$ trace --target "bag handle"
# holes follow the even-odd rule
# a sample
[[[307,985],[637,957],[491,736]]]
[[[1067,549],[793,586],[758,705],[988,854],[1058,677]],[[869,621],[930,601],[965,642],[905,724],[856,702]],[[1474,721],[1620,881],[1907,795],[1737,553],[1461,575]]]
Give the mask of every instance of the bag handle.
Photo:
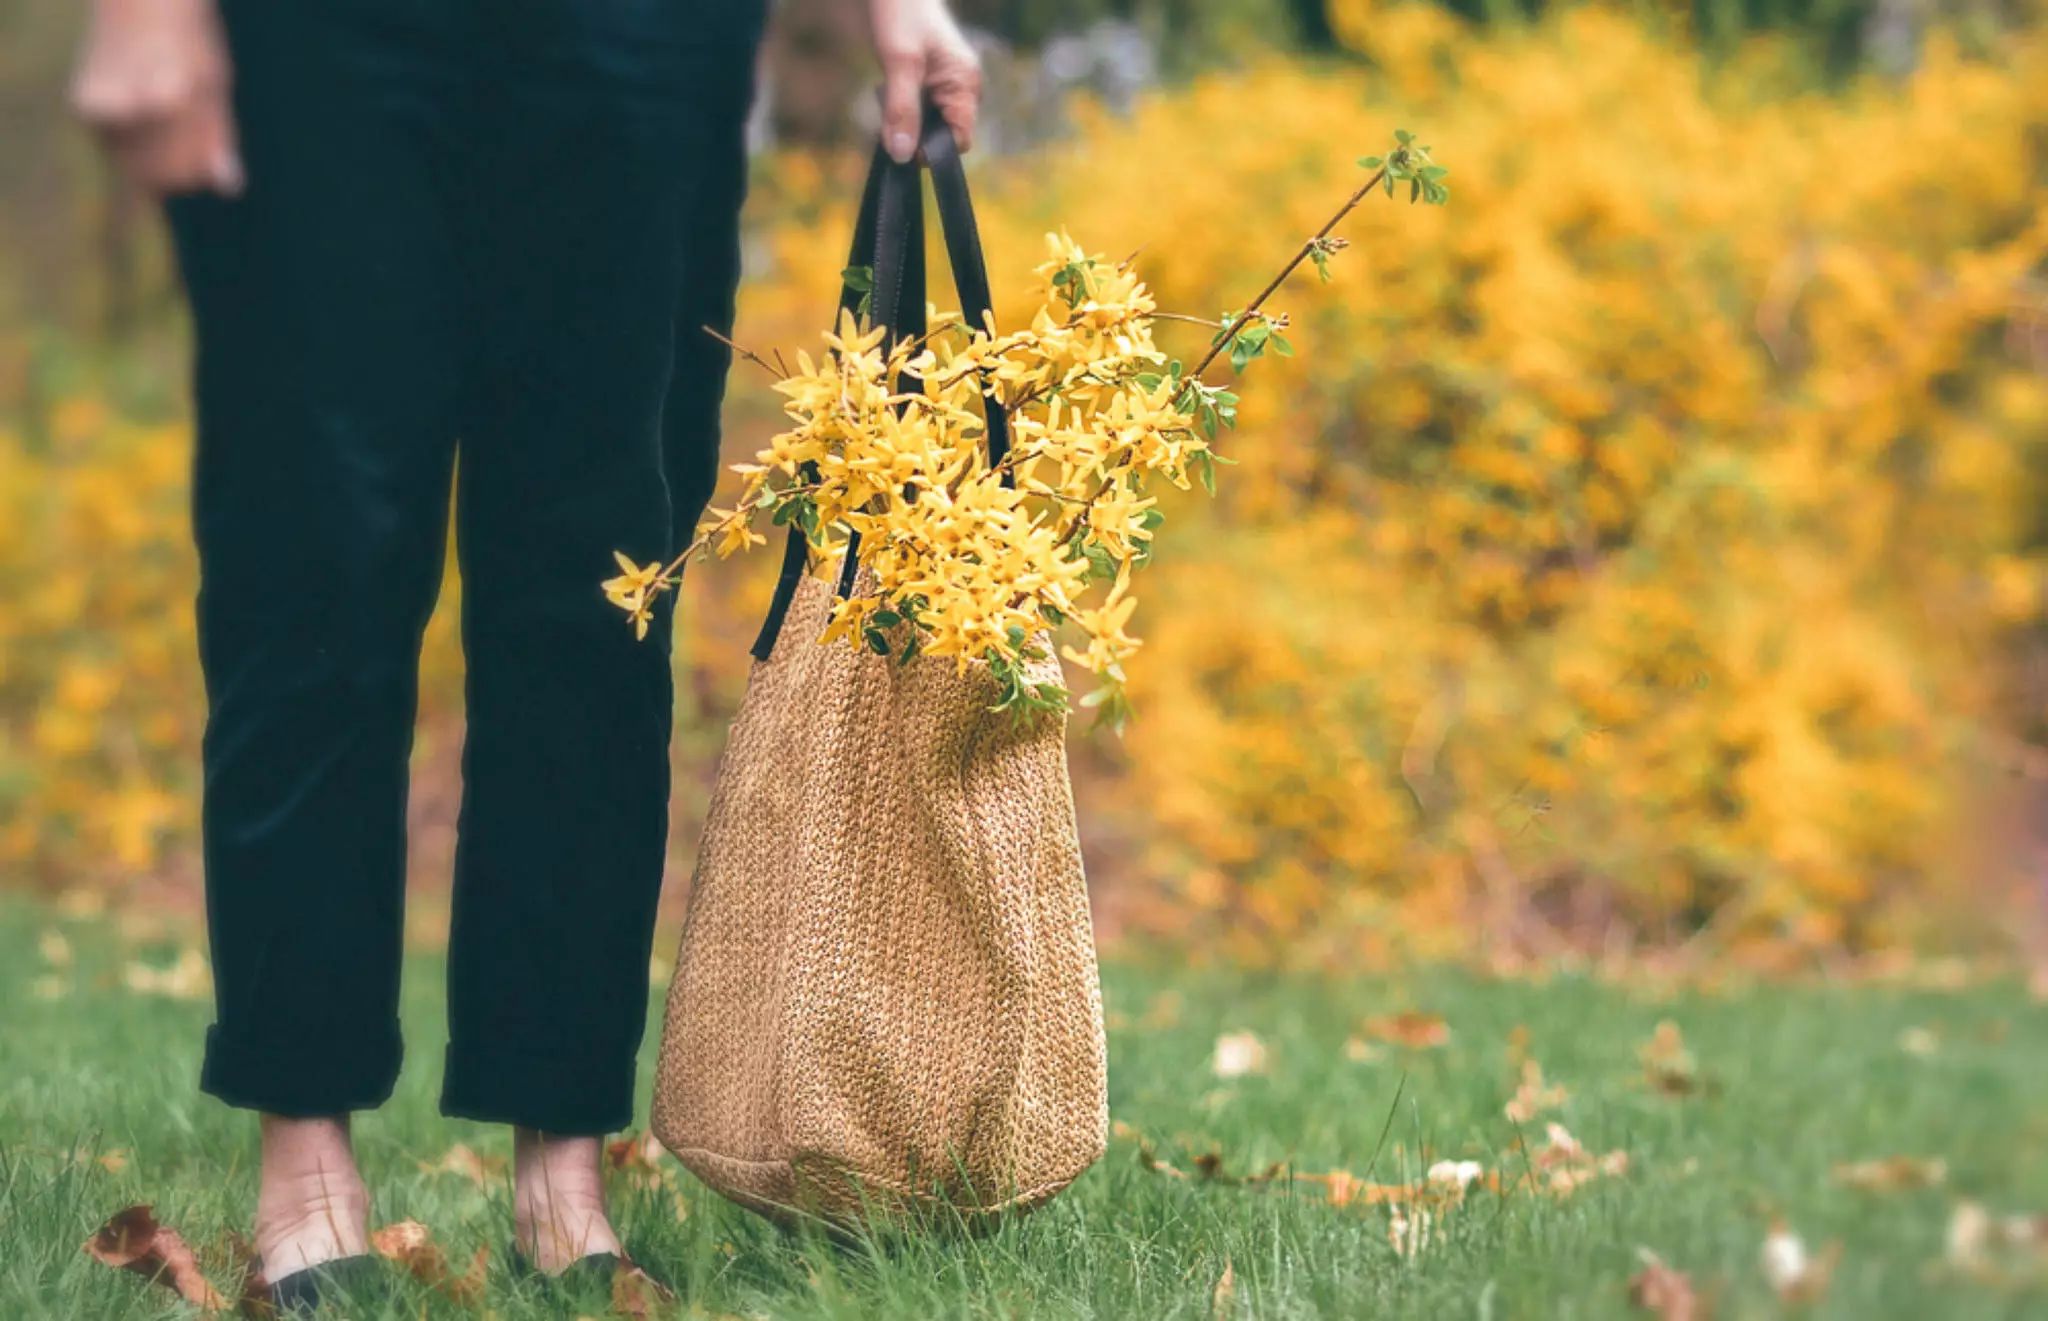
[[[888,343],[925,334],[926,271],[922,185],[923,168],[929,167],[945,245],[966,322],[972,328],[986,328],[992,304],[989,279],[971,199],[956,140],[935,106],[926,100],[921,148],[922,162],[898,163],[877,147],[866,180],[847,265],[852,268],[871,264],[870,323],[885,328]],[[792,522],[771,606],[750,652],[756,660],[768,660],[809,562],[809,543],[802,529]],[[1008,416],[992,396],[985,395],[985,428],[989,463],[1000,464],[1010,451]],[[842,598],[850,592],[857,563],[858,533],[851,538],[836,590]],[[841,287],[840,310],[856,311],[864,292],[849,283]]]

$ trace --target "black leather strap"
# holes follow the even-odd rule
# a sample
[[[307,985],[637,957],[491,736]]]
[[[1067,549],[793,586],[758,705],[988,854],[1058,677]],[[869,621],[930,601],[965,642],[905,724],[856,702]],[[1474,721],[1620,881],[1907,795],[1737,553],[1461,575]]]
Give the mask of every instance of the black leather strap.
[[[943,235],[963,314],[971,327],[985,328],[992,307],[989,281],[964,170],[953,134],[935,108],[926,104],[920,163],[899,164],[878,148],[871,162],[847,266],[869,266],[872,272],[869,322],[887,329],[889,343],[926,333],[926,275],[922,187],[922,168],[929,166]],[[750,654],[761,661],[769,658],[808,563],[809,543],[801,528],[791,524],[774,598]],[[986,431],[990,463],[999,463],[1010,450],[1008,419],[992,397],[986,400]],[[850,592],[857,565],[858,535],[851,538],[836,590],[843,596]],[[862,293],[849,284],[841,289],[840,309],[857,309]]]

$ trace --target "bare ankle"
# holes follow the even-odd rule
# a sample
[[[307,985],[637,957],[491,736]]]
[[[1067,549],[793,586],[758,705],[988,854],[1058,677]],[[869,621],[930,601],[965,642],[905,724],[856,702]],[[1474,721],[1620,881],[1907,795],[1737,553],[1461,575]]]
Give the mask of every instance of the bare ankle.
[[[347,1117],[292,1118],[265,1114],[262,1119],[262,1161],[255,1227],[256,1246],[268,1277],[274,1281],[298,1270],[367,1251],[368,1194],[354,1161]]]
[[[515,1233],[519,1247],[540,1271],[555,1273],[587,1255],[619,1252],[619,1243],[606,1213],[602,1166],[603,1147],[601,1138],[549,1135],[526,1129],[514,1130],[514,1197]]]

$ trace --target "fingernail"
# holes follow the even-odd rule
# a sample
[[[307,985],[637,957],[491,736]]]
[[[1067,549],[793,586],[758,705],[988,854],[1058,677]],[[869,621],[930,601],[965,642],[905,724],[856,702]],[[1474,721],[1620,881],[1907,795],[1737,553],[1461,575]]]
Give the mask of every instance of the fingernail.
[[[908,163],[914,157],[915,145],[912,137],[908,132],[896,131],[888,136],[887,149],[892,158],[899,163]]]

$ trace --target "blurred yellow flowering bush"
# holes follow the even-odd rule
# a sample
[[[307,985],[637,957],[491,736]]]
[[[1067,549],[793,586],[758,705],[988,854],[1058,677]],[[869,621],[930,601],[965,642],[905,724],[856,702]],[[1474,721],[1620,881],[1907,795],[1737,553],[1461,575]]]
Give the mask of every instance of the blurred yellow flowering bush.
[[[2011,700],[2041,593],[2048,423],[2046,140],[2048,48],[2039,32],[2011,37],[1995,61],[1964,59],[1936,35],[1913,76],[1816,95],[1781,47],[1765,43],[1716,71],[1614,12],[1579,8],[1525,30],[1474,30],[1436,8],[1353,6],[1340,26],[1364,65],[1261,65],[1149,99],[1128,122],[1099,116],[1071,146],[983,184],[985,238],[999,268],[1050,223],[1129,248],[1162,306],[1227,308],[1275,234],[1309,232],[1332,184],[1330,142],[1371,140],[1386,122],[1421,121],[1464,183],[1451,209],[1366,208],[1346,228],[1365,261],[1335,263],[1330,290],[1279,299],[1302,353],[1244,397],[1219,500],[1176,504],[1137,615],[1148,645],[1129,682],[1136,713],[1111,780],[1083,790],[1120,854],[1157,879],[1161,925],[1245,954],[1353,955],[1377,945],[1461,951],[1480,936],[1525,949],[1562,925],[1657,942],[1697,932],[1816,945],[1889,943],[1986,896],[1969,886],[1976,816],[2006,743],[2038,733]],[[837,262],[813,215],[773,236],[776,279],[749,292],[747,336],[762,343],[794,338]],[[793,208],[818,190],[812,166],[789,160],[766,183]],[[999,288],[998,316],[1031,294]]]

